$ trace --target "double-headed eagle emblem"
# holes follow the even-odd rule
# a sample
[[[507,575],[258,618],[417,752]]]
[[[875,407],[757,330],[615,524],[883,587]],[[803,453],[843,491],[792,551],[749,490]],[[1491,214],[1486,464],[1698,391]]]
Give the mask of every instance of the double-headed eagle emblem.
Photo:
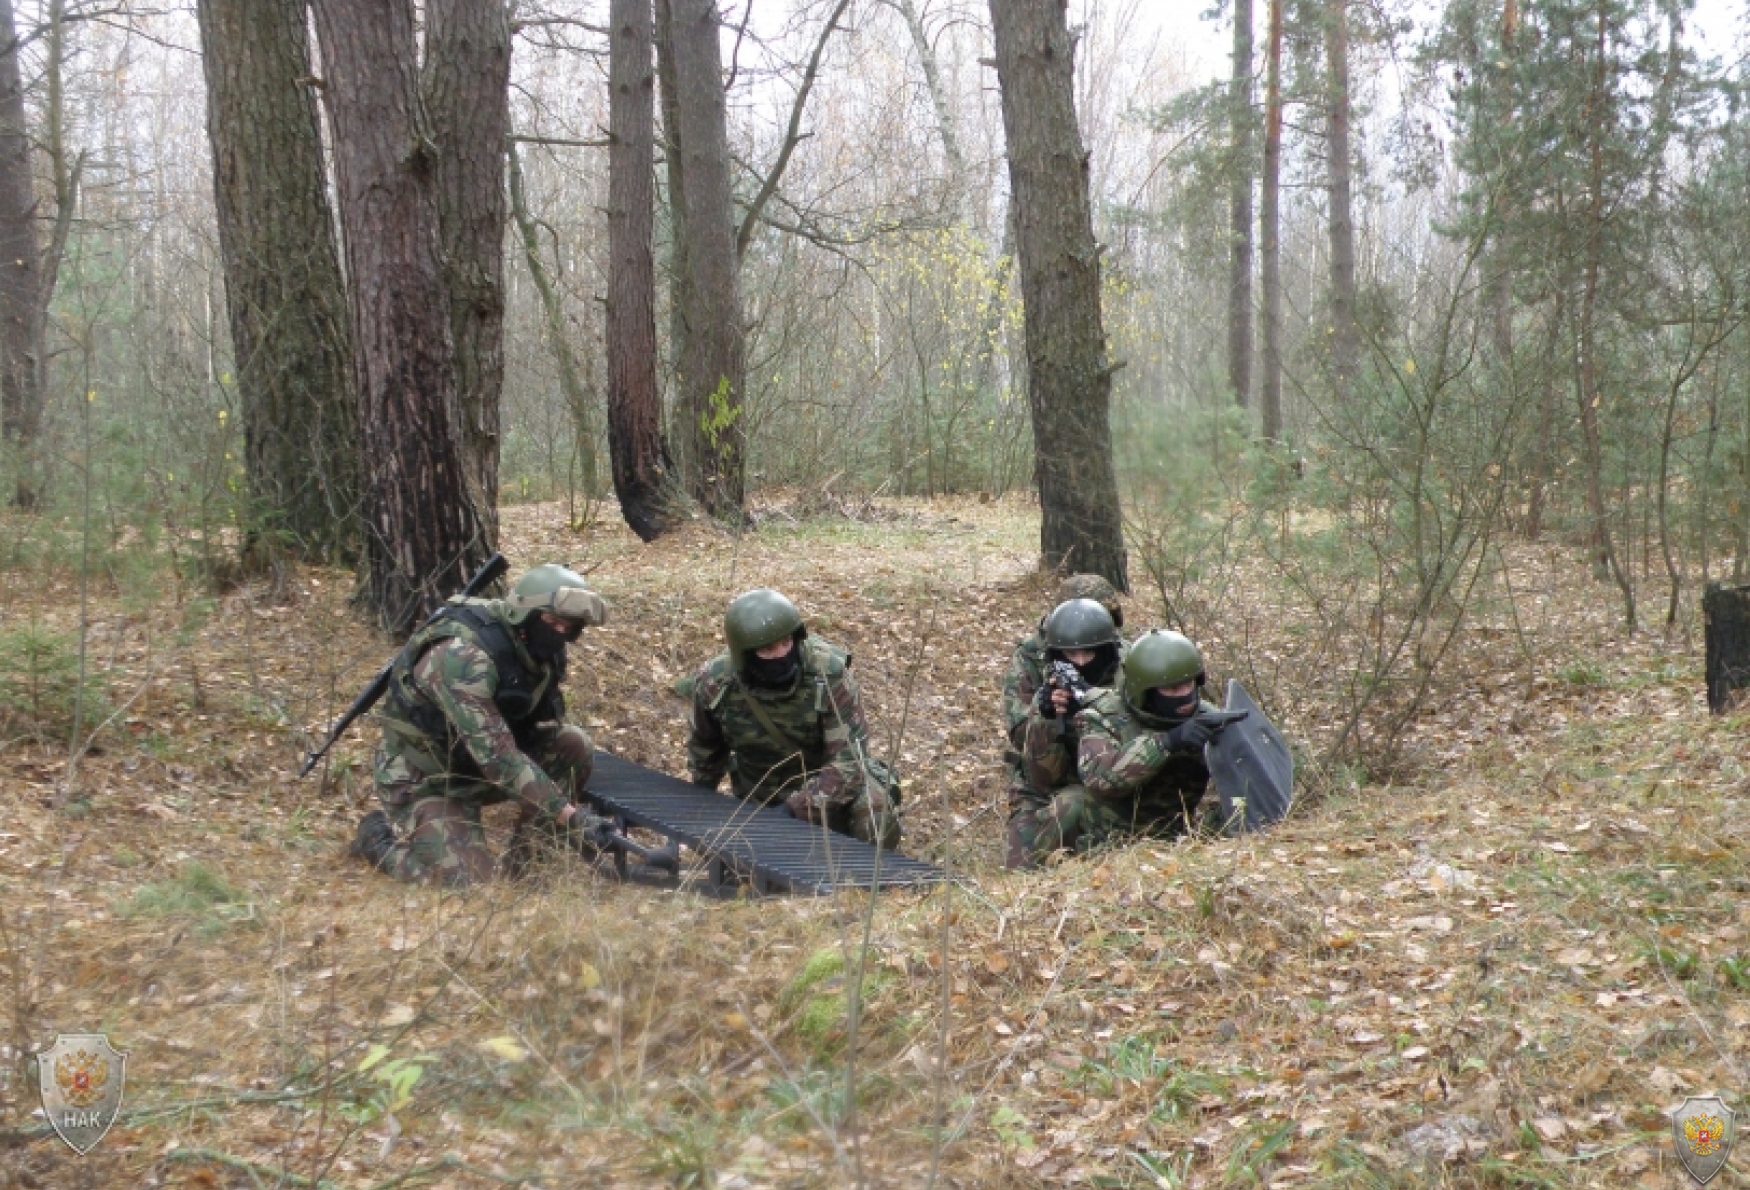
[[[54,1066],[56,1082],[67,1102],[76,1108],[86,1108],[103,1100],[109,1075],[107,1056],[87,1050],[79,1050],[57,1056]]]
[[[63,1034],[37,1055],[40,1091],[45,1115],[52,1128],[81,1156],[100,1141],[119,1114],[125,1077],[125,1054],[115,1050],[103,1034]]]
[[[1731,1153],[1735,1136],[1736,1113],[1716,1095],[1701,1097],[1691,1097],[1671,1114],[1671,1128],[1675,1155],[1683,1167],[1698,1184],[1704,1185],[1720,1172]]]

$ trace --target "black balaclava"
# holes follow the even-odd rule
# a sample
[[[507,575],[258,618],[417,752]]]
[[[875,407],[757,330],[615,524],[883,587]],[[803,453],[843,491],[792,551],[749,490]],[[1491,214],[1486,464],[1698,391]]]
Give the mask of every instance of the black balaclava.
[[[523,636],[531,655],[543,664],[552,665],[562,663],[567,645],[575,641],[581,633],[582,624],[571,624],[567,630],[556,629],[538,615],[530,617],[523,626]]]
[[[745,656],[744,667],[746,676],[751,684],[768,689],[780,689],[788,686],[795,680],[800,664],[800,648],[793,643],[792,647],[783,657],[772,659],[760,658],[755,651],[749,650]]]
[[[1164,720],[1179,722],[1189,719],[1197,712],[1200,701],[1200,688],[1194,683],[1191,690],[1186,694],[1177,698],[1171,698],[1162,694],[1158,688],[1150,688],[1145,695],[1143,710],[1146,714]]]
[[[1107,643],[1094,647],[1095,657],[1085,665],[1076,667],[1084,680],[1092,687],[1111,687],[1116,676],[1119,660],[1118,644]],[[1062,650],[1051,649],[1048,654],[1050,661],[1067,660]]]

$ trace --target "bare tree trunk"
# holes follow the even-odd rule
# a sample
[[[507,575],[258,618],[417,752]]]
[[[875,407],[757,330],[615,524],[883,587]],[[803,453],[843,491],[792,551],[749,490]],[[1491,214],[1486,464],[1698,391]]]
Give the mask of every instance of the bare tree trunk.
[[[1326,96],[1328,231],[1330,246],[1330,287],[1331,349],[1333,376],[1340,385],[1354,379],[1359,365],[1359,336],[1356,321],[1356,292],[1350,133],[1349,38],[1347,12],[1348,0],[1328,0],[1326,28],[1327,89]]]
[[[654,81],[652,70],[652,12],[650,0],[613,0],[610,10],[609,291],[606,319],[606,346],[608,366],[608,437],[615,489],[625,521],[642,540],[650,541],[673,528],[683,514],[661,435],[654,308],[655,282],[653,253]]]
[[[691,350],[687,323],[691,310],[688,252],[688,234],[684,201],[685,181],[677,92],[678,86],[673,51],[671,0],[655,0],[655,30],[657,69],[660,82],[661,117],[669,226],[668,267],[669,278],[668,361],[674,384],[668,442],[678,454],[679,471],[676,477],[685,490],[691,490],[700,465],[694,456],[694,435],[687,431],[679,379],[686,369]]]
[[[402,634],[464,582],[489,552],[485,526],[472,498],[462,446],[435,182],[437,152],[419,97],[413,0],[314,0],[315,20],[328,76],[325,93],[333,126],[334,161],[350,291],[361,438],[366,575],[359,600],[387,631]]]
[[[1010,173],[1017,251],[1024,303],[1030,401],[1042,515],[1042,562],[1047,566],[1102,574],[1121,589],[1128,589],[1120,507],[1114,471],[1109,420],[1111,373],[1102,323],[1098,249],[1093,235],[1089,202],[1088,156],[1083,148],[1073,104],[1073,42],[1066,27],[1065,0],[992,0],[990,5]]]
[[[1598,126],[1608,102],[1608,24],[1601,4],[1597,24],[1597,55],[1595,88],[1582,115],[1583,127],[1589,130],[1589,169],[1583,273],[1578,340],[1580,356],[1578,373],[1580,412],[1586,470],[1587,494],[1594,573],[1601,580],[1613,577],[1624,597],[1626,626],[1633,632],[1637,618],[1633,575],[1617,556],[1605,506],[1603,491],[1603,453],[1598,414],[1603,395],[1598,388],[1596,326],[1600,289],[1605,215],[1603,131]]]
[[[1260,203],[1261,284],[1263,291],[1263,375],[1261,387],[1261,433],[1266,441],[1278,442],[1282,440],[1281,360],[1282,302],[1280,267],[1280,190],[1283,108],[1281,76],[1285,0],[1269,0],[1269,25],[1266,71],[1265,135]]]
[[[423,98],[438,150],[434,176],[442,236],[464,460],[489,547],[496,544],[504,317],[503,246],[506,220],[505,151],[509,129],[510,28],[502,0],[427,0]]]
[[[905,21],[918,55],[935,116],[954,190],[956,208],[966,200],[969,175],[963,150],[960,143],[953,106],[941,76],[937,54],[925,28],[915,0],[891,0]]]
[[[741,419],[745,382],[745,332],[742,322],[735,224],[733,216],[718,12],[714,0],[670,0],[677,112],[683,162],[682,204],[685,210],[688,281],[685,291],[688,353],[679,380],[679,408],[694,445],[689,455],[697,461],[697,473],[689,475],[694,498],[715,518],[735,523],[742,519],[744,502],[744,429]]]
[[[1233,56],[1231,89],[1232,191],[1230,202],[1230,284],[1228,300],[1228,379],[1238,407],[1247,408],[1250,402],[1253,343],[1252,272],[1252,134],[1253,0],[1234,0]]]
[[[561,297],[541,252],[538,227],[527,207],[519,156],[513,141],[507,151],[510,206],[524,256],[525,262],[542,305],[545,337],[555,360],[561,392],[571,412],[585,489],[592,498],[601,494],[596,434],[598,397],[576,355],[566,321]]]
[[[11,0],[0,0],[0,131],[0,263],[0,400],[0,436],[16,470],[11,502],[22,510],[37,507],[42,495],[35,456],[42,425],[44,393],[40,378],[45,353],[38,308],[43,299],[42,256],[37,227],[38,211],[19,57],[19,41]]]
[[[345,290],[325,185],[317,110],[309,87],[310,61],[304,0],[202,0],[198,6],[220,246],[242,424],[250,504],[244,546],[246,567],[272,566],[282,551],[306,560],[351,561],[357,553],[358,447]]]

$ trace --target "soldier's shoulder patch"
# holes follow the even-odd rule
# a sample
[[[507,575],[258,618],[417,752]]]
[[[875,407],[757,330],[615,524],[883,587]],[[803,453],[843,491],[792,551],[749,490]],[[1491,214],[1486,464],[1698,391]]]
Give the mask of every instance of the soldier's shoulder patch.
[[[689,686],[685,693],[697,698],[707,705],[713,705],[722,698],[724,693],[731,684],[732,672],[728,653],[724,652],[708,660],[693,677],[680,679],[675,688],[679,691],[683,683]]]

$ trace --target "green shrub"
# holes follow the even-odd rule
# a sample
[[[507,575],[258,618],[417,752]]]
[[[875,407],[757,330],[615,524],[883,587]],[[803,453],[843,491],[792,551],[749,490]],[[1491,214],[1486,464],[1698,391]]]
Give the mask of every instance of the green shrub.
[[[42,739],[63,738],[71,731],[80,692],[78,643],[75,638],[46,631],[33,625],[0,633],[0,738],[22,733]],[[101,721],[108,713],[107,701],[97,683],[87,673],[83,691],[82,723],[87,727]]]

